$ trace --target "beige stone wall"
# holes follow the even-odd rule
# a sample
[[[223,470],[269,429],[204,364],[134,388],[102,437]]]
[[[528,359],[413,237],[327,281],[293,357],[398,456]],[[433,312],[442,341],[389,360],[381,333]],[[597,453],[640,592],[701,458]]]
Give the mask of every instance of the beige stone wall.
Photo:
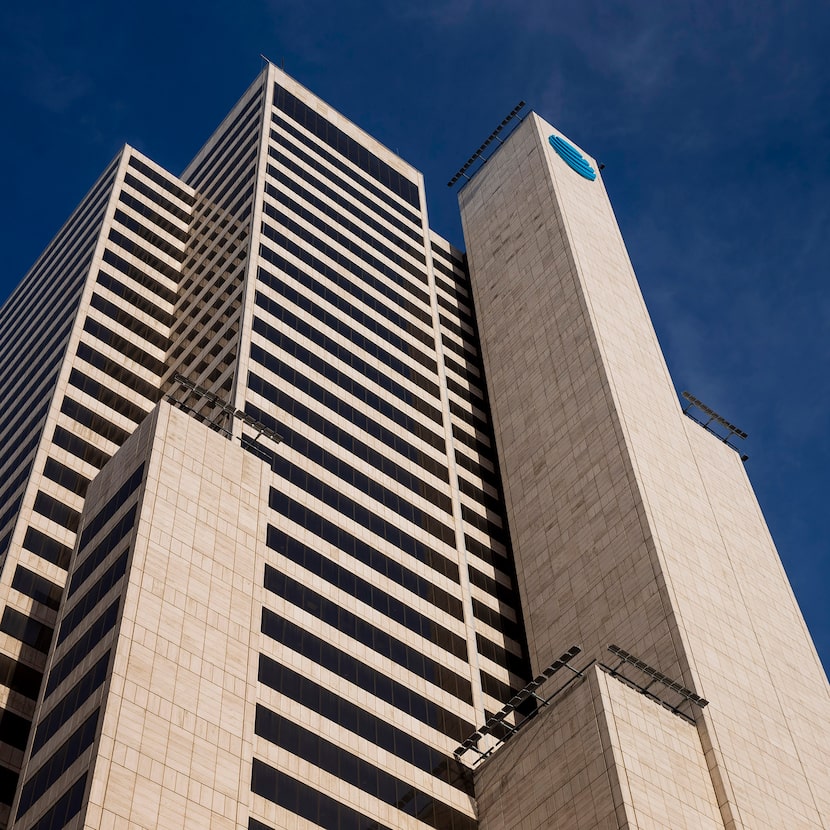
[[[461,203],[488,374],[488,381],[534,668],[544,667],[567,642],[580,642],[591,656],[599,657],[607,643],[615,642],[712,701],[700,720],[700,734],[726,827],[828,826],[826,754],[830,745],[830,698],[826,682],[737,455],[683,416],[601,181],[589,182],[567,167],[546,142],[553,128],[531,115],[461,193]]]
[[[696,622],[690,633],[696,669],[718,700],[703,716],[701,738],[719,760],[726,786],[733,788],[738,820],[748,827],[830,827],[830,694],[821,665],[739,458],[686,418],[684,426],[716,528],[716,538],[709,552],[710,575],[701,572],[697,600],[690,596],[688,616]]]
[[[475,782],[480,830],[552,830],[565,827],[569,830],[607,829],[627,827],[612,749],[607,739],[596,669],[590,669],[584,680],[579,681],[557,699],[555,705],[545,709],[512,739],[499,748],[475,772]]]
[[[256,661],[249,659],[258,634],[257,539],[263,539],[267,496],[263,472],[265,465],[237,446],[170,406],[162,403],[149,457],[149,468],[126,592],[112,675],[83,828],[121,826],[196,828],[247,828],[254,703],[256,692]]]
[[[672,616],[661,591],[660,564],[623,430],[602,343],[593,320],[577,251],[567,231],[566,218],[550,173],[535,115],[524,122],[462,192],[460,199],[495,429],[532,663],[535,672],[547,666],[568,644],[578,641],[591,656],[600,656],[609,642],[636,643],[642,656],[669,674],[679,674]],[[566,168],[576,200],[601,187]],[[614,322],[624,336],[635,321]],[[591,249],[603,252],[603,227]],[[609,206],[606,225],[614,222]],[[601,193],[600,207],[608,203]]]
[[[684,720],[600,670],[597,676],[604,732],[613,760],[628,827],[643,830],[721,830],[724,826],[711,781],[707,764],[695,726]]]
[[[517,829],[628,830],[722,830],[723,825],[695,727],[594,666],[586,672],[586,679],[566,692],[507,744],[482,764],[475,777],[481,830]]]

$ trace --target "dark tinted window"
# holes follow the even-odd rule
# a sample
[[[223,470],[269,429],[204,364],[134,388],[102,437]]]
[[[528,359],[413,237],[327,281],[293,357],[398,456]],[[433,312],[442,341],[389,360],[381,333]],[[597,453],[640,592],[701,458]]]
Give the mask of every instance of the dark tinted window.
[[[393,637],[385,631],[377,627],[268,565],[265,566],[265,588],[274,593],[345,635],[364,645],[371,650],[444,690],[467,703],[472,705],[472,694],[470,682],[420,651]]]
[[[17,812],[17,819],[21,818],[80,756],[84,750],[92,744],[95,735],[99,710],[96,709],[84,722],[53,754],[34,774],[29,777],[22,790]]]
[[[12,582],[12,588],[44,605],[48,608],[56,608],[60,605],[63,588],[58,585],[20,565],[14,570],[14,578]]]
[[[417,209],[420,205],[418,186],[403,176],[371,152],[365,147],[329,122],[286,90],[275,84],[274,91],[274,106],[279,109],[376,180]]]
[[[1,631],[42,652],[48,651],[53,632],[52,628],[34,619],[23,614],[8,605],[4,610],[0,625]]]
[[[438,805],[432,797],[383,769],[344,749],[261,705],[256,705],[255,730],[257,735],[284,748],[314,765],[424,823],[441,830],[448,826],[460,830],[475,830],[478,822],[445,804]],[[450,823],[443,820],[448,816],[452,817]]]

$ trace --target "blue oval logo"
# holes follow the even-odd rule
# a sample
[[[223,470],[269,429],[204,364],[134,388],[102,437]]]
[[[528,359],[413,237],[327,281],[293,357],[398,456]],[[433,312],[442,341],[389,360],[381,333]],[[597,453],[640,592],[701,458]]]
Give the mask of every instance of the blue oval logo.
[[[594,169],[581,153],[571,144],[560,136],[550,135],[549,142],[558,155],[575,171],[585,178],[591,181],[596,180],[596,173]]]

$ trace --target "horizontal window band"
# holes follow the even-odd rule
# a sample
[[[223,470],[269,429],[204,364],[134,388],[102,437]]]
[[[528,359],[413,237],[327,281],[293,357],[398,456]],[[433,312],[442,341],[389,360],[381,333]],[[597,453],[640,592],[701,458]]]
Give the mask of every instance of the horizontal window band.
[[[60,659],[55,660],[55,654],[48,676],[44,693],[45,701],[102,640],[105,635],[113,628],[117,620],[120,597],[117,597],[109,607],[99,616],[81,636],[74,645],[67,650]]]
[[[285,444],[388,507],[397,510],[415,524],[421,524],[420,510],[407,503],[402,504],[403,498],[367,474],[360,471],[343,459],[320,446],[250,403],[246,403],[245,412],[270,429],[280,434]],[[452,504],[448,494],[427,484],[423,480],[333,425],[321,424],[322,418],[313,418],[303,422],[306,426],[321,427],[319,432],[337,443],[341,448],[374,466],[379,472],[388,475],[395,481],[451,516]],[[449,528],[437,534],[438,538],[454,538],[454,531]],[[297,418],[297,409],[292,414]]]
[[[129,550],[125,550],[119,557],[69,610],[64,609],[57,639],[57,645],[61,644],[83,621],[98,604],[121,579],[125,573]]]
[[[330,390],[314,382],[307,376],[272,357],[267,368],[288,385],[294,387],[308,395],[328,410],[338,415],[359,430],[366,433],[367,437],[376,439],[392,450],[443,481],[449,482],[447,466],[406,440],[400,432],[387,428],[333,394]],[[294,399],[291,393],[277,387],[253,372],[249,372],[247,388],[279,407],[283,411],[312,426],[324,417],[320,413],[314,418],[310,409]],[[325,429],[316,429],[324,434],[328,434]]]
[[[110,454],[87,442],[60,426],[56,426],[53,436],[53,443],[60,448],[99,469],[109,460]],[[78,373],[74,380],[86,378]],[[70,384],[74,378],[70,376]]]
[[[98,271],[97,283],[122,299],[128,304],[133,306],[161,323],[165,328],[169,328],[174,322],[174,315],[164,310],[150,300],[147,294],[135,291],[110,274],[104,271]],[[95,308],[95,297],[100,295],[93,294],[91,303]],[[162,335],[165,342],[170,339]],[[147,335],[148,342],[154,342]]]
[[[59,366],[63,359],[66,346],[66,341],[61,338],[57,348],[53,349],[50,357],[34,378],[27,381],[14,393],[24,399],[34,400],[36,395],[47,395],[47,389],[54,382]],[[5,424],[4,435],[9,436],[15,435],[23,423],[32,423],[32,411],[25,407],[21,407],[16,417],[12,419],[10,423]],[[28,362],[24,362],[21,366],[20,371],[21,375],[31,372],[32,368]],[[51,389],[48,394],[51,395]]]
[[[59,606],[63,591],[63,587],[52,582],[41,575],[26,568],[19,563],[16,567],[12,583],[12,588],[29,597],[46,607],[56,611]]]
[[[61,501],[42,491],[38,491],[36,495],[33,508],[35,512],[73,532],[77,531],[80,519],[80,512],[69,507]]]
[[[33,527],[28,527],[24,538],[23,547],[27,550],[65,570],[68,568],[72,553],[72,549]]]
[[[34,456],[25,463],[15,479],[7,483],[4,489],[2,502],[4,510],[3,514],[0,514],[0,528],[4,527],[15,518],[19,510],[28,477],[34,465]]]
[[[452,424],[452,435],[456,440],[473,450],[478,454],[487,458],[494,454],[494,450],[488,439],[484,440],[469,433],[455,424]]]
[[[331,486],[311,475],[306,471],[279,456],[275,456],[271,468],[284,481],[292,483],[312,496],[352,520],[380,538],[441,574],[453,582],[458,583],[458,565],[454,562],[425,543],[409,534],[392,522],[386,520],[370,511],[360,503],[344,495]],[[271,487],[269,502],[272,506],[279,503],[283,493]]]
[[[107,651],[96,663],[61,699],[38,723],[32,745],[31,757],[34,758],[36,754],[80,708],[96,689],[100,687],[107,678],[111,651]]]
[[[34,269],[27,284],[17,299],[13,296],[4,307],[0,322],[0,350],[8,351],[11,344],[20,344],[21,335],[31,343],[48,341],[59,328],[74,317],[74,312],[81,298],[81,288],[87,276],[97,236],[91,234],[75,251],[63,252],[64,258],[53,266],[42,270]],[[3,375],[2,385],[7,385]]]
[[[9,475],[13,469],[18,469],[21,462],[28,454],[32,452],[39,441],[43,426],[43,421],[52,400],[46,400],[37,411],[28,411],[30,427],[23,432],[28,438],[25,444],[21,445],[20,440],[11,440],[13,433],[8,432],[6,438],[8,444],[0,456],[0,469],[4,468],[11,459],[7,472]],[[5,482],[0,492],[9,492],[8,486]]]
[[[491,465],[495,467],[489,454],[476,453],[479,459],[474,459],[466,453],[456,448],[455,459],[458,466],[470,473],[495,489],[500,488],[500,482],[494,470],[480,462],[483,460],[490,461]]]
[[[297,291],[283,282],[273,279],[268,281],[271,289],[308,314],[317,322],[343,336],[358,349],[371,355],[400,375],[428,393],[432,398],[439,398],[439,389],[436,382],[422,374],[413,366],[387,350],[376,338],[364,335],[351,326],[341,315],[337,315],[314,303],[306,293]],[[379,334],[382,338],[402,351],[408,356],[418,351],[387,329],[376,323],[369,328],[375,336]],[[279,319],[285,319],[282,315],[288,311],[282,304],[277,303],[257,290],[255,303]],[[343,348],[323,334],[317,333],[315,328],[312,339],[329,350],[329,343],[336,353]],[[438,367],[431,359],[426,359],[435,373]],[[295,315],[291,314],[291,318],[298,319]],[[293,328],[298,328],[292,323]]]
[[[477,821],[371,763],[329,741],[313,732],[257,703],[255,715],[255,733],[261,737],[317,767],[430,826],[443,830],[449,826],[458,830],[477,830]]]
[[[284,696],[317,713],[342,729],[353,733],[406,762],[472,796],[472,781],[465,768],[451,756],[431,747],[406,731],[322,686],[265,655],[260,654],[258,678],[260,682]]]
[[[185,248],[175,245],[154,231],[146,224],[127,214],[122,210],[116,209],[114,219],[121,227],[133,233],[149,245],[180,263],[185,255]]]
[[[152,294],[174,306],[178,298],[177,292],[159,282],[142,270],[117,254],[108,247],[103,254],[103,261],[132,279]],[[175,281],[178,282],[178,275]]]
[[[0,385],[9,401],[13,395],[20,395],[26,389],[35,387],[61,357],[76,314],[77,303],[73,301],[58,308],[49,310],[50,316],[47,321],[40,321],[34,325],[42,327],[36,331],[16,332],[18,338],[4,346],[12,357],[4,367],[4,372],[0,378]],[[39,352],[52,354],[52,360],[42,367],[38,375],[32,378],[32,366],[28,358],[30,354]],[[21,328],[27,324],[21,321]]]
[[[463,661],[467,662],[467,645],[465,639],[358,576],[349,568],[343,567],[314,549],[292,538],[282,531],[268,524],[266,544],[272,550],[281,554],[304,569],[365,604],[419,636],[443,649]]]
[[[254,330],[265,338],[270,345],[295,358],[330,382],[336,388],[350,395],[404,429],[408,433],[415,436],[439,451],[446,452],[445,439],[430,427],[391,403],[384,397],[372,391],[349,375],[339,370],[325,359],[307,349],[288,334],[278,331],[259,318],[254,318]],[[251,343],[250,354],[252,360],[277,374],[281,363],[279,356],[272,351],[264,349],[256,343]],[[300,385],[299,381],[293,385]]]
[[[304,656],[340,677],[344,681],[355,685],[437,731],[461,742],[474,731],[473,725],[463,718],[445,709],[383,673],[379,672],[329,643],[276,614],[268,608],[262,608],[262,633],[291,650]]]
[[[309,255],[302,257],[303,262],[316,274],[341,290],[335,291],[274,251],[263,247],[261,251],[262,256],[274,269],[287,275],[324,300],[332,304],[345,314],[370,330],[379,329],[387,341],[432,371],[437,372],[437,364],[434,357],[435,345],[433,334],[397,312],[385,299],[389,299],[383,292],[384,300],[365,290],[338,270]],[[284,281],[267,270],[260,267],[257,278],[280,294]],[[429,355],[398,334],[399,330],[406,333],[428,348]],[[293,253],[299,247],[285,239],[285,248]],[[368,308],[369,312],[363,311],[352,299]],[[391,326],[380,324],[380,317],[389,322]]]
[[[173,236],[181,242],[187,243],[189,236],[188,232],[154,210],[149,204],[122,190],[118,197],[118,203],[129,208],[140,215],[151,224]]]
[[[418,186],[379,158],[368,149],[283,88],[275,83],[273,101],[274,107],[284,113],[333,149],[416,209],[420,210],[420,198]]]
[[[444,356],[444,365],[459,376],[480,390],[484,390],[484,379],[481,373],[481,368],[477,362],[470,359],[464,361],[465,365],[463,366],[450,356],[446,354]]]
[[[161,174],[131,153],[128,162],[128,166],[138,171],[166,191],[188,205],[192,205],[195,197],[181,187],[169,178]]]
[[[462,677],[455,672],[362,618],[270,566],[266,563],[264,585],[266,589],[378,654],[402,667],[467,704],[472,705],[472,693],[470,681]]]
[[[94,338],[121,353],[124,357],[137,363],[154,374],[160,376],[164,374],[166,369],[165,362],[153,356],[143,349],[135,342],[135,338],[129,339],[114,332],[90,316],[84,322],[83,330]]]
[[[322,160],[339,172],[344,174],[353,182],[367,192],[368,198],[381,202],[395,210],[402,220],[406,220],[419,230],[422,226],[420,214],[414,211],[408,206],[396,200],[383,188],[376,185],[342,160],[317,141],[309,137],[277,112],[272,112],[271,122],[276,125],[284,132],[313,153],[316,158]],[[314,166],[324,178],[333,178],[332,171],[319,161]],[[290,143],[290,139],[286,140],[278,138],[284,144]]]
[[[217,175],[206,180],[200,192],[201,197],[220,210],[226,210],[229,206],[245,188],[249,188],[248,195],[252,192],[256,169],[255,165],[258,152],[258,146],[256,140],[256,134],[252,134],[249,138],[253,139],[246,144],[239,153],[225,163]],[[246,200],[247,196],[239,202]]]
[[[84,342],[79,342],[76,355],[83,361],[95,367],[112,379],[126,386],[152,403],[156,403],[160,399],[161,395],[159,386],[140,377],[130,370],[125,368],[120,362],[102,354]]]
[[[251,123],[258,120],[259,113],[253,112],[261,107],[263,94],[262,89],[258,89],[251,99],[224,129],[221,137],[217,137],[213,147],[193,169],[188,172],[187,183],[194,187],[198,187],[210,164],[226,153],[227,149],[232,142],[236,140],[240,133],[249,128]]]
[[[107,440],[120,445],[124,443],[131,433],[109,421],[109,420],[69,397],[65,397],[61,405],[61,412],[73,420],[97,433]]]
[[[31,721],[6,709],[0,711],[0,742],[17,749],[25,751],[31,726]],[[11,791],[13,796],[14,790]]]
[[[35,824],[31,825],[30,830],[55,830],[59,827],[63,827],[82,809],[88,771],[84,773],[55,803],[51,808],[47,810]]]
[[[78,369],[73,368],[70,373],[68,384],[83,392],[114,411],[137,424],[143,420],[147,413],[143,408],[121,396],[102,383],[92,378]],[[82,343],[78,346],[85,346],[81,351],[85,354],[93,355],[93,359],[104,365],[104,361],[95,357],[92,349]],[[108,460],[109,456],[99,450]]]
[[[22,789],[16,815],[17,820],[21,819],[47,791],[72,765],[94,741],[97,728],[99,709],[96,709],[52,755],[47,762],[29,777]]]
[[[50,457],[45,461],[44,472],[44,476],[48,479],[78,495],[84,497],[91,481],[74,470]]]
[[[322,348],[329,357],[337,359],[351,368],[363,378],[367,379],[438,424],[444,424],[441,410],[391,377],[389,373],[377,368],[370,362],[354,353],[358,350],[363,351],[413,383],[435,400],[439,399],[439,390],[437,385],[420,376],[402,361],[397,359],[370,340],[352,331],[354,350],[342,345],[279,304],[269,299],[260,292],[256,292],[255,303],[263,311]],[[264,320],[261,315],[254,318],[253,329],[272,342],[281,341],[285,336]],[[329,321],[324,317],[320,322],[325,324]],[[341,331],[347,327],[340,326]]]
[[[275,130],[270,129],[270,138],[279,149],[269,145],[268,153],[280,166],[289,170],[332,200],[349,210],[352,215],[359,216],[370,225],[375,221],[372,217],[379,217],[409,239],[423,246],[423,232],[419,223],[413,225],[417,220],[413,217],[410,223],[405,222],[382,207],[377,199],[372,198],[351,185],[346,179],[335,173],[301,148],[297,142],[290,142],[284,138]],[[356,210],[356,202],[368,208],[371,214]],[[300,160],[314,172],[308,171],[292,160],[292,158]],[[347,196],[342,196],[338,191],[344,191]],[[281,151],[286,150],[291,157]],[[336,190],[327,185],[333,185]]]
[[[65,263],[66,252],[74,246],[87,243],[94,235],[97,239],[98,226],[109,203],[109,191],[115,179],[116,162],[114,161],[102,175],[57,235],[49,244],[32,267],[27,287],[33,287],[35,274],[47,276]],[[31,294],[25,291],[15,291],[4,308],[4,316],[20,311],[25,304],[30,301]],[[64,300],[64,296],[56,295],[55,299]]]
[[[442,331],[441,341],[444,348],[449,350],[454,353],[456,357],[465,361],[471,362],[475,365],[478,365],[480,359],[477,351],[474,345],[468,340],[463,343],[458,343],[451,338],[446,336]]]
[[[504,505],[500,497],[493,496],[477,485],[469,481],[460,474],[458,475],[459,490],[489,511],[499,516],[503,527],[506,523],[504,516],[505,510]]]
[[[212,190],[223,182],[237,179],[234,175],[229,175],[239,160],[252,145],[256,144],[259,136],[260,114],[246,109],[246,115],[236,119],[235,123],[236,127],[231,135],[227,130],[223,139],[212,148],[189,178],[189,182],[198,189],[195,205],[196,213],[204,212],[206,204],[210,206],[208,210],[217,205]]]
[[[54,629],[35,619],[24,614],[10,606],[5,606],[0,622],[0,631],[12,637],[44,654],[48,652]]]
[[[90,305],[117,323],[123,326],[143,340],[158,348],[166,351],[169,347],[169,337],[143,322],[128,310],[105,299],[100,294],[94,293],[90,300]],[[151,308],[151,304],[143,302],[144,309],[135,303],[130,303],[140,310],[153,316],[152,311],[158,312],[158,308]],[[98,283],[102,286],[104,282],[101,278],[103,274],[99,273]],[[117,281],[107,280],[111,286]],[[125,296],[121,298],[131,302]],[[171,315],[166,315],[169,319]],[[128,293],[125,289],[124,294]]]
[[[294,234],[340,267],[387,297],[427,325],[432,325],[429,295],[407,281],[402,281],[400,273],[395,269],[378,261],[370,266],[385,276],[388,281],[378,278],[357,262],[351,252],[346,252],[334,247],[310,232],[302,225],[288,216],[281,213],[272,220],[290,233]],[[281,244],[281,238],[285,238],[278,228],[267,222],[263,222],[261,228],[263,235],[279,246],[294,254],[289,246]],[[307,250],[296,245],[296,250]],[[401,289],[405,289],[407,297]],[[301,255],[295,254],[302,259]]]
[[[378,250],[379,242],[371,246],[380,256],[367,250],[367,244],[361,237],[366,234],[356,234],[360,240],[356,242],[351,236],[342,232],[303,206],[298,204],[272,186],[266,184],[265,192],[282,206],[280,211],[266,201],[263,205],[264,214],[278,224],[285,226],[331,257],[343,261],[346,257],[353,263],[349,270],[360,269],[366,266],[382,274],[421,303],[422,307],[429,304],[429,293],[403,276],[404,272],[416,278],[421,285],[427,285],[427,276],[423,269],[384,247],[383,251]],[[309,225],[327,238],[328,242],[304,228]],[[338,249],[331,246],[329,241],[349,252],[344,256]],[[270,224],[264,221],[262,229],[266,236]],[[359,265],[353,260],[360,260],[364,265]],[[305,226],[295,220],[300,218]],[[288,212],[293,218],[288,219]],[[338,224],[343,225],[342,218]]]
[[[296,171],[305,172],[283,156],[280,167],[268,164],[266,172],[270,179],[288,190],[299,199],[299,203],[288,197],[279,189],[266,183],[265,192],[281,204],[311,223],[313,215],[305,206],[309,205],[391,261],[403,267],[423,283],[427,282],[425,267],[426,259],[423,248],[414,247],[357,207],[352,201],[342,197],[319,180],[303,175],[317,190],[322,190],[338,207],[332,206],[299,183]],[[420,267],[400,258],[398,251],[389,248],[382,239],[420,263]],[[284,172],[283,167],[294,167],[294,177]],[[269,147],[269,156],[280,156]],[[347,212],[355,221],[346,217],[343,212]],[[375,233],[366,232],[367,227]]]
[[[463,620],[463,608],[460,600],[456,597],[382,553],[330,521],[315,513],[305,506],[291,499],[287,496],[282,496],[278,505],[272,507],[276,512],[310,531],[334,547],[391,580],[405,589],[459,620]]]
[[[364,493],[377,502],[391,509],[404,518],[451,545],[455,546],[455,530],[413,504],[405,497],[391,490],[370,475],[357,469],[341,457],[330,452],[253,405],[247,402],[245,412],[282,437],[284,444]],[[375,461],[379,471],[385,472],[437,507],[451,518],[452,503],[447,493],[438,491],[404,469],[347,435],[343,435],[344,440],[343,449],[360,452],[365,448],[364,460]],[[336,435],[343,432],[333,428],[327,429],[323,432]]]
[[[253,793],[262,797],[290,812],[323,827],[339,827],[351,830],[392,830],[376,820],[360,813],[356,810],[268,765],[253,757],[251,788]],[[275,830],[255,819],[249,817],[248,830]]]
[[[33,701],[37,701],[42,679],[42,673],[0,652],[0,684]]]
[[[68,589],[67,596],[71,596],[89,577],[107,557],[116,548],[132,529],[134,525],[137,505],[134,505],[113,527],[84,559],[80,559],[73,571],[72,578]]]
[[[117,492],[90,518],[85,522],[79,543],[79,554],[88,543],[104,526],[126,502],[129,497],[139,486],[143,479],[145,465],[143,461],[130,475],[119,488]]]
[[[371,475],[361,472],[333,453],[324,450],[318,445],[286,426],[282,424],[278,430],[286,445],[371,498],[377,504],[366,507],[374,512],[380,513],[381,504],[403,519],[426,531],[431,535],[453,547],[457,544],[454,528],[414,504],[407,498],[384,486]],[[452,506],[448,496],[441,496],[442,510],[447,514],[446,519],[452,521],[451,510]]]

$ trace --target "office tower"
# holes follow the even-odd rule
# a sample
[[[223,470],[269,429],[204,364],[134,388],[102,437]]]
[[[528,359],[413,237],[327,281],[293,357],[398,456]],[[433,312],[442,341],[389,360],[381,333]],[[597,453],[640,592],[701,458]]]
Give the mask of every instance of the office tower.
[[[76,278],[60,301],[66,321],[58,332],[43,305],[49,251],[6,308],[28,303],[29,354],[48,350],[55,367],[38,395],[45,405],[3,571],[5,644],[15,742],[4,757],[8,781],[19,767],[73,544],[79,545],[23,778],[15,827],[93,821],[94,807],[132,809],[111,795],[118,785],[107,717],[126,717],[133,675],[118,689],[121,663],[140,648],[129,609],[130,585],[143,592],[136,552],[144,538],[178,533],[189,521],[158,506],[152,449],[185,420],[199,442],[229,447],[234,468],[255,468],[265,487],[257,507],[261,533],[244,537],[260,576],[239,571],[256,603],[243,634],[262,643],[232,658],[256,696],[245,701],[245,800],[262,822],[295,812],[396,826],[417,814],[425,825],[473,826],[470,781],[451,750],[528,678],[518,613],[512,606],[509,558],[463,256],[427,228],[421,175],[269,65],[179,179],[126,147],[87,201],[62,234],[52,248],[82,247]],[[203,510],[226,509],[232,494],[212,484],[213,504],[193,509],[189,522],[208,523]],[[160,644],[150,660],[167,661],[167,681],[193,666],[180,655],[172,667]],[[324,768],[317,795],[295,764]],[[171,706],[182,696],[199,718],[199,694],[169,688]],[[135,783],[135,807],[144,816],[154,801]],[[194,486],[197,499],[219,471],[205,467]],[[280,432],[282,443],[253,438],[263,425]],[[157,822],[177,825],[163,810],[179,809],[173,789]],[[187,821],[208,827],[197,798]],[[179,408],[162,401],[159,413],[144,417],[168,394]],[[119,720],[111,734],[124,737],[128,727]],[[100,775],[110,789],[97,802]],[[154,754],[172,742],[157,735]]]
[[[620,673],[658,698],[652,702],[594,665],[589,679],[486,762],[476,785],[482,826],[580,827],[826,827],[830,822],[830,697],[826,680],[737,453],[681,411],[595,163],[536,115],[525,120],[460,194],[461,211],[532,670],[536,673],[557,658],[562,643],[573,642],[614,669],[622,656],[605,650],[612,643],[642,662],[623,661]],[[692,724],[659,704],[679,708]]]
[[[527,117],[460,195],[473,284],[462,254],[428,228],[422,175],[270,64],[179,178],[125,147],[0,313],[4,350],[16,345],[0,386],[11,417],[4,428],[0,647],[5,687],[0,760],[6,820],[22,830],[109,826],[267,828],[684,827],[821,826],[828,816],[820,752],[827,747],[827,687],[736,454],[682,416],[601,184],[586,158],[535,115]],[[534,712],[526,683],[562,692]],[[497,742],[530,715],[508,742]]]
[[[162,184],[176,181],[138,154],[126,149],[110,166],[2,309],[3,364],[2,399],[10,416],[2,423],[3,513],[0,530],[2,615],[0,619],[2,699],[0,822],[6,820],[26,741],[88,483],[158,401],[178,283],[175,265],[184,250],[189,211],[184,190],[172,183],[167,197]],[[142,235],[156,244],[138,243]]]

